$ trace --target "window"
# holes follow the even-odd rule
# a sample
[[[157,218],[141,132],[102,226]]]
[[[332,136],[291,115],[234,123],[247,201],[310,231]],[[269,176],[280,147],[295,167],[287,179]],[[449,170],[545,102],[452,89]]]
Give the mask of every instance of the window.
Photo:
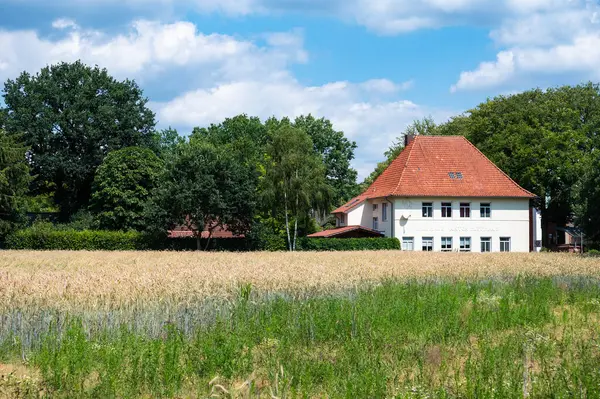
[[[490,218],[491,216],[491,204],[489,203],[481,203],[480,206],[480,217],[483,218]]]
[[[382,220],[383,222],[387,221],[387,215],[388,205],[387,203],[383,203],[382,206]]]
[[[378,219],[379,218],[375,217],[373,219],[373,228],[374,230],[378,230]]]
[[[501,237],[500,240],[500,252],[510,252],[510,248],[511,244],[510,242],[512,240],[508,237]]]
[[[460,237],[460,251],[463,252],[470,252],[471,250],[471,238],[469,237]]]
[[[422,240],[422,250],[426,252],[430,252],[433,251],[433,237],[424,237]]]
[[[470,218],[471,216],[471,214],[470,203],[460,203],[460,217],[463,218]]]
[[[378,210],[378,204],[373,204],[373,210],[374,212]]]
[[[414,251],[414,237],[403,237],[402,244],[402,250],[405,251]]]
[[[491,237],[482,237],[481,240],[481,252],[483,253],[487,252],[491,252]]]
[[[345,217],[346,215],[342,213],[339,217],[339,221],[340,225],[344,225],[345,223]]]
[[[433,203],[422,203],[422,214],[424,218],[432,218],[433,216]]]
[[[452,237],[442,237],[441,242],[442,240],[442,246],[441,244],[442,251],[452,251]]]
[[[447,218],[451,218],[452,216],[452,203],[444,203],[444,202],[441,204],[442,208],[442,217]]]

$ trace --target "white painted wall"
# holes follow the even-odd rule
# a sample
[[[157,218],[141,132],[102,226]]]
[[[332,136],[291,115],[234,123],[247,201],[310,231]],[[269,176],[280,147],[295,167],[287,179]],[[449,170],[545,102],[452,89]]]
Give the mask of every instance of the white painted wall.
[[[394,209],[392,213],[392,204],[388,204],[387,221],[382,220],[382,204],[387,201],[383,199],[368,200],[358,205],[347,214],[347,225],[359,225],[369,228],[373,228],[373,217],[379,217],[379,230],[389,237],[392,235],[392,221],[394,225],[394,234],[401,242],[403,237],[413,237],[415,251],[422,251],[422,237],[434,237],[434,251],[441,251],[441,237],[453,237],[453,250],[459,250],[460,237],[471,237],[471,252],[480,252],[481,244],[481,237],[491,237],[491,252],[500,252],[500,237],[511,237],[511,252],[529,252],[529,199],[473,198],[452,199],[444,198],[396,198],[392,200]],[[534,212],[534,237],[541,239],[541,220],[539,212]],[[422,202],[433,202],[433,218],[423,218],[422,213]],[[441,202],[452,202],[452,218],[442,218]],[[471,203],[471,218],[460,218],[460,203]],[[480,207],[480,203],[491,203],[491,218],[480,218]],[[377,210],[373,210],[374,203],[378,204]]]
[[[491,251],[500,252],[500,237],[511,237],[511,252],[529,252],[529,199],[471,198],[456,199],[438,198],[396,198],[395,203],[395,236],[402,241],[402,237],[413,237],[415,250],[422,251],[422,237],[434,237],[434,251],[441,251],[441,237],[453,237],[453,250],[459,250],[460,237],[471,237],[471,252],[480,252],[481,244],[481,237],[492,237]],[[422,213],[422,202],[433,202],[433,218],[423,218]],[[452,218],[442,218],[441,202],[452,202]],[[459,205],[464,202],[471,203],[471,218],[461,218]],[[480,207],[480,203],[491,203],[491,218],[480,218]]]

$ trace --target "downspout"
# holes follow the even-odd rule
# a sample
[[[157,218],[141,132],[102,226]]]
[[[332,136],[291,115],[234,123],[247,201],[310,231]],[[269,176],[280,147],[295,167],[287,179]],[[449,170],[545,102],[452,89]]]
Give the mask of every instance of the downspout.
[[[386,196],[385,199],[386,201],[392,205],[390,213],[391,219],[390,223],[391,223],[390,229],[391,231],[391,238],[395,238],[394,229],[395,222],[394,211],[394,203],[388,199],[390,198]]]

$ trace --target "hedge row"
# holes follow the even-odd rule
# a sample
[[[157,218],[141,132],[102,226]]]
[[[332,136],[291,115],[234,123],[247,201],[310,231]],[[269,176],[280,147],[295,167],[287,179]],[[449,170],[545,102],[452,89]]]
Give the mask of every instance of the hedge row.
[[[324,238],[303,238],[299,243],[298,249],[305,251],[347,251],[370,250],[400,250],[400,241],[396,238],[346,238],[348,239]]]
[[[24,229],[16,232],[8,236],[5,243],[6,249],[37,250],[172,250],[181,251],[197,249],[197,242],[195,238],[176,238],[154,237],[135,232],[89,231]],[[342,251],[365,250],[396,250],[400,248],[399,240],[395,238],[360,238],[338,239],[312,239],[304,238],[298,241],[297,249],[303,251]],[[208,250],[217,251],[248,251],[266,247],[249,239],[231,238],[233,239],[211,239],[208,246]],[[202,249],[206,248],[207,240],[202,239],[200,243]],[[269,248],[267,249],[278,249],[285,250],[285,247]]]

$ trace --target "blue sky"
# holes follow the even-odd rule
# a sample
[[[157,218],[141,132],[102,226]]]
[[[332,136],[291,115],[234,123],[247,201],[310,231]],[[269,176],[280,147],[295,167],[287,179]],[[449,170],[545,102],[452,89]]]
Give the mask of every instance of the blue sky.
[[[134,78],[144,89],[161,127],[173,126],[186,135],[195,126],[204,126],[241,113],[259,116],[294,116],[310,113],[331,119],[336,127],[359,144],[354,166],[364,178],[382,158],[383,152],[412,120],[430,115],[439,123],[498,94],[509,94],[532,88],[576,83],[600,79],[600,6],[597,0],[101,0],[0,0],[0,81],[15,77],[23,70],[35,72],[49,63],[78,60],[106,67],[117,79]]]

